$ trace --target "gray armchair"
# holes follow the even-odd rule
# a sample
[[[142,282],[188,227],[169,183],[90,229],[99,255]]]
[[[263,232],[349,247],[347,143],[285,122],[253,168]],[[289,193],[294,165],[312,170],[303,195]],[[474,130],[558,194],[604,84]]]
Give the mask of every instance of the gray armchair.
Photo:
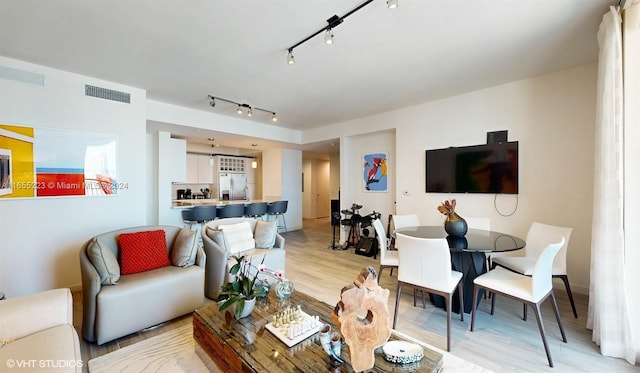
[[[249,222],[252,231],[255,232],[255,228],[258,220],[253,218],[228,218],[226,219],[218,219],[205,224],[202,229],[202,233],[203,247],[206,255],[205,276],[205,295],[207,298],[214,299],[219,295],[222,285],[230,280],[230,276],[229,271],[235,262],[231,257],[232,254],[226,246],[221,232],[218,228],[219,226],[239,223],[245,221]],[[264,256],[264,264],[266,268],[285,271],[285,238],[276,232],[275,245],[271,248],[265,249],[259,248],[255,248],[234,254],[238,256],[245,256],[255,258],[254,262],[259,263]]]

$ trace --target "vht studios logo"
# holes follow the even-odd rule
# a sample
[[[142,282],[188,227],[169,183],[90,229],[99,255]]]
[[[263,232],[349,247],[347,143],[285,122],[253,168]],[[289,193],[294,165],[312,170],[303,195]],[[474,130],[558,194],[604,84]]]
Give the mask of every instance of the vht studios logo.
[[[83,360],[64,360],[42,359],[7,359],[6,362],[6,367],[9,368],[25,369],[44,368],[50,369],[63,368],[68,368],[83,367]]]

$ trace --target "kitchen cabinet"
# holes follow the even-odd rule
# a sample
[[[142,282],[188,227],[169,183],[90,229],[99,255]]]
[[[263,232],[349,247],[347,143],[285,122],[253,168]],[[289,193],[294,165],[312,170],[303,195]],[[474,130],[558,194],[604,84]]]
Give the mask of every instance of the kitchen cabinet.
[[[213,167],[210,163],[210,156],[201,154],[187,153],[187,183],[210,184],[214,182],[214,176]]]

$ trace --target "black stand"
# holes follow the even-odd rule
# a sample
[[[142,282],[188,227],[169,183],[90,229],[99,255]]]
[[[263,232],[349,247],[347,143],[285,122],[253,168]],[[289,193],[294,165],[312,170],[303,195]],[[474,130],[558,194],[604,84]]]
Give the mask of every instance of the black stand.
[[[333,250],[340,248],[340,247],[336,245],[336,231],[340,225],[340,212],[333,212],[331,221],[332,227],[332,242],[330,246],[329,247]]]

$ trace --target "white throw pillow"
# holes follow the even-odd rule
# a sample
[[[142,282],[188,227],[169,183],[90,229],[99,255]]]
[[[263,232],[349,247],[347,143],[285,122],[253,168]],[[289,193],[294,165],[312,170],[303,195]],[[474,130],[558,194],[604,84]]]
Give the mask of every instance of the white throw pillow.
[[[262,249],[269,249],[273,248],[276,240],[277,228],[277,220],[265,221],[258,220],[256,224],[255,231],[255,247]]]
[[[217,227],[223,232],[223,235],[226,247],[230,255],[238,254],[237,253],[255,248],[255,242],[249,222],[245,221],[237,224],[221,225]]]

